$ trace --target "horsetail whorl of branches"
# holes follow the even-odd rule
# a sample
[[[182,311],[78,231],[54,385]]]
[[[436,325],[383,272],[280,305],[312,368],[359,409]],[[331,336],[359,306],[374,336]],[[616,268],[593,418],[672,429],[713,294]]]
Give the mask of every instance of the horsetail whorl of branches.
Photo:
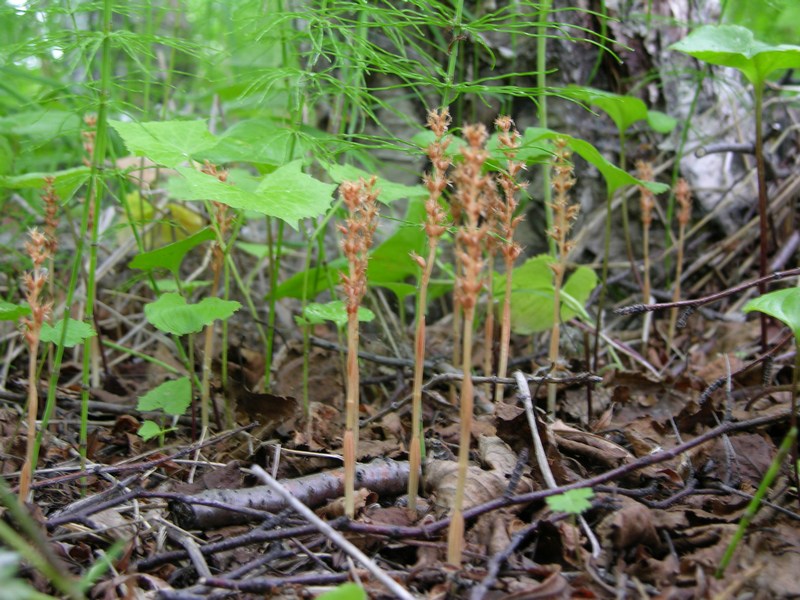
[[[378,214],[377,201],[378,192],[374,188],[377,177],[372,177],[369,181],[345,182],[340,185],[339,192],[349,214],[344,225],[338,227],[343,236],[341,247],[348,262],[349,272],[341,275],[348,321],[347,335],[348,339],[346,407],[346,421],[343,442],[343,449],[345,472],[345,511],[348,517],[354,517],[355,462],[357,453],[358,432],[359,384],[358,357],[359,336],[358,323],[358,309],[367,289],[367,276],[368,254],[376,227]]]
[[[412,398],[412,431],[409,450],[410,474],[408,484],[408,506],[411,511],[415,511],[421,465],[422,393],[422,382],[424,366],[427,290],[434,263],[439,239],[446,230],[445,222],[446,214],[440,203],[442,193],[446,190],[450,182],[446,174],[452,162],[445,152],[451,140],[445,137],[450,123],[449,111],[445,108],[440,111],[429,111],[427,123],[429,128],[434,132],[436,139],[426,150],[433,169],[423,177],[429,194],[426,204],[426,218],[425,229],[428,239],[428,254],[427,259],[412,253],[412,258],[422,270],[417,301],[415,340],[415,359]]]
[[[472,363],[472,336],[475,311],[478,295],[483,286],[483,254],[487,232],[486,223],[481,223],[481,217],[486,211],[489,188],[494,186],[494,180],[482,171],[488,155],[484,147],[487,136],[486,128],[481,125],[466,125],[463,130],[463,136],[467,144],[461,151],[463,159],[454,172],[455,200],[462,214],[462,224],[458,230],[457,237],[460,242],[459,258],[460,268],[457,277],[455,294],[463,310],[463,324],[461,365],[464,372],[460,392],[460,430],[457,480],[450,526],[448,534],[448,563],[460,566],[463,549],[464,525],[463,508],[471,438],[473,405],[474,404],[472,379],[469,375]]]

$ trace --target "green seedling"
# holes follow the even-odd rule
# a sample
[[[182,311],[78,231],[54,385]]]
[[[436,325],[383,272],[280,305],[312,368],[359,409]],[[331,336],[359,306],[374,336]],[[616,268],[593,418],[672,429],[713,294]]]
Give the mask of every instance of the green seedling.
[[[800,46],[783,44],[779,45],[770,45],[757,40],[749,29],[735,25],[701,26],[682,40],[671,46],[672,50],[677,50],[709,64],[734,68],[741,72],[754,88],[755,148],[758,183],[760,235],[759,267],[760,277],[766,277],[768,268],[768,248],[771,237],[768,230],[768,204],[765,163],[763,151],[763,93],[766,81],[771,74],[779,70],[800,68]],[[767,351],[767,319],[761,318],[761,342],[762,352]],[[762,295],[766,293],[766,283],[761,283],[758,289]]]
[[[591,508],[591,501],[594,497],[594,491],[590,488],[578,488],[558,494],[546,498],[546,502],[550,509],[556,512],[560,512],[567,513],[574,516],[578,516]]]
[[[182,377],[173,381],[166,381],[139,398],[137,409],[142,412],[161,411],[166,415],[173,416],[182,416],[190,406],[192,397],[191,382],[189,377]],[[164,429],[163,419],[160,425],[153,421],[147,420],[141,425],[138,434],[146,441],[158,435],[162,446],[165,434],[173,428]]]
[[[87,323],[69,318],[67,322],[65,337],[63,339],[63,343],[64,347],[71,348],[96,335],[94,329]],[[64,320],[62,319],[51,325],[43,322],[41,332],[40,341],[55,344],[59,344],[62,339],[62,331],[64,328]]]
[[[736,532],[731,540],[715,573],[716,578],[721,578],[730,562],[737,547],[743,538],[745,531],[756,514],[770,486],[779,473],[783,461],[790,452],[794,454],[795,478],[800,464],[797,459],[795,442],[798,434],[797,421],[797,407],[798,373],[800,369],[800,353],[796,351],[800,348],[800,286],[771,292],[749,301],[742,310],[747,313],[755,311],[761,312],[781,321],[791,329],[794,336],[796,349],[791,398],[790,428],[770,466],[740,521]]]

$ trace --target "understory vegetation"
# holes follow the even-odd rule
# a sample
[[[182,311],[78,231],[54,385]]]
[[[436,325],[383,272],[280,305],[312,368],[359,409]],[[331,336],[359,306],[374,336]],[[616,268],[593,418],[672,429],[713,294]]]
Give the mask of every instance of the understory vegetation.
[[[291,597],[358,598],[787,597],[800,594],[800,527],[796,405],[800,308],[798,248],[800,9],[793,0],[636,0],[629,2],[534,0],[278,0],[68,1],[0,0],[0,525],[0,598],[153,598]]]

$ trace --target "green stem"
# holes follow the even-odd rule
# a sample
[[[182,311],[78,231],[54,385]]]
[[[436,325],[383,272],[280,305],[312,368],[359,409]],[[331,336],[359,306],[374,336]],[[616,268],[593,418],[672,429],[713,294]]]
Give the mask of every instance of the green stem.
[[[765,164],[763,152],[763,118],[762,114],[763,106],[763,85],[756,82],[754,86],[755,90],[756,163],[757,169],[760,243],[759,250],[759,278],[765,278],[768,270],[768,244],[769,240],[768,213],[768,203]],[[764,313],[760,313],[760,342],[762,355],[768,351],[768,316]],[[759,293],[763,295],[767,292],[767,283],[763,281],[758,285]]]

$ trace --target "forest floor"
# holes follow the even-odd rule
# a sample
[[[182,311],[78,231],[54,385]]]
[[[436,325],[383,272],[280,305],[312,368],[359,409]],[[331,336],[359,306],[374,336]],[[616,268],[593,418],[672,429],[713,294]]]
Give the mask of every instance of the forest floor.
[[[613,316],[606,325],[603,358],[612,344],[625,366],[587,374],[583,346],[594,333],[568,323],[564,335],[576,356],[559,387],[557,419],[525,408],[546,403],[547,354],[531,348],[530,338],[514,338],[512,368],[523,375],[505,380],[505,401],[492,405],[494,378],[476,378],[476,410],[467,498],[467,531],[463,565],[446,565],[446,537],[453,494],[458,436],[458,411],[448,391],[461,375],[445,365],[451,353],[452,315],[445,315],[429,326],[424,415],[427,454],[423,471],[424,485],[415,515],[406,508],[412,357],[393,351],[379,330],[364,330],[357,517],[343,518],[341,465],[344,391],[344,338],[319,325],[311,339],[308,378],[310,405],[303,410],[303,351],[298,339],[279,344],[269,393],[254,392],[263,378],[264,354],[248,344],[247,323],[231,324],[227,388],[222,390],[217,363],[211,433],[201,440],[197,415],[182,416],[164,442],[142,440],[136,431],[145,416],[136,410],[136,400],[166,375],[161,366],[129,357],[102,363],[102,385],[90,388],[88,464],[82,471],[76,449],[81,404],[77,362],[65,365],[54,418],[45,438],[33,487],[35,503],[28,504],[42,535],[38,541],[64,572],[83,573],[116,541],[122,541],[109,572],[91,586],[91,598],[313,597],[345,581],[358,581],[373,598],[394,596],[375,574],[387,574],[415,597],[491,599],[608,598],[776,598],[800,595],[800,515],[797,490],[785,461],[721,579],[714,573],[788,430],[793,347],[790,334],[776,321],[769,325],[772,370],[762,384],[758,321],[741,315],[741,297],[734,294],[696,311],[666,347],[670,311],[654,312],[647,344],[641,344],[642,316]],[[748,226],[745,234],[707,241],[690,270],[709,273],[683,295],[695,299],[753,278],[752,262],[731,260],[754,252],[756,228]],[[28,385],[20,358],[11,367],[0,413],[3,471],[14,480],[25,454],[19,418]],[[554,509],[545,498],[576,488],[591,488],[590,506],[579,515]],[[344,535],[347,545],[285,503],[281,488],[314,510],[318,520]],[[107,308],[98,318],[104,338],[115,341],[114,312]],[[53,593],[46,578],[34,569],[21,571],[39,591]],[[160,361],[180,367],[164,342],[148,350]],[[224,425],[229,401],[235,405],[233,427]],[[476,345],[475,365],[482,365],[486,348]],[[352,558],[352,545],[369,559]],[[547,470],[559,487],[547,487]]]

